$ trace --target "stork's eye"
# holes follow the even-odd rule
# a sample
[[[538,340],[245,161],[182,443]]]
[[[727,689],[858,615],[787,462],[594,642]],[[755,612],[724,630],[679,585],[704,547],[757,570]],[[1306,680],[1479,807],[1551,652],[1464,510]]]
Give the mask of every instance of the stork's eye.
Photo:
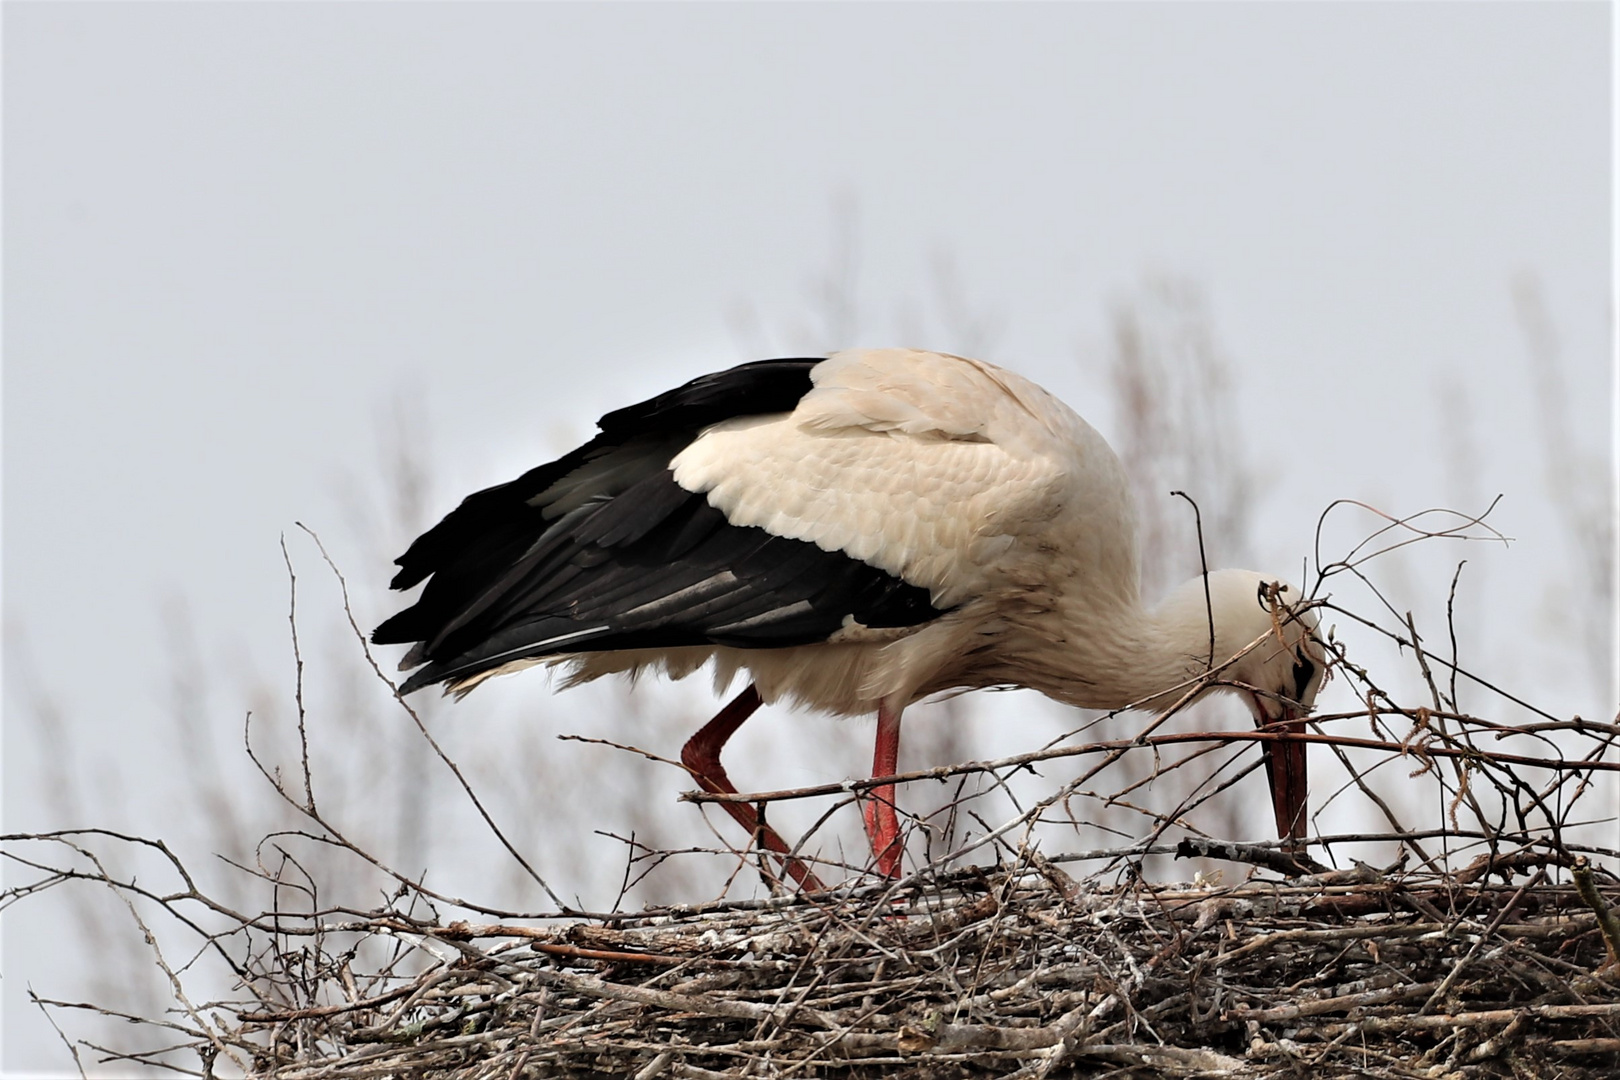
[[[1299,655],[1292,668],[1292,672],[1296,687],[1294,698],[1302,701],[1316,673],[1316,665],[1309,659],[1303,655]]]

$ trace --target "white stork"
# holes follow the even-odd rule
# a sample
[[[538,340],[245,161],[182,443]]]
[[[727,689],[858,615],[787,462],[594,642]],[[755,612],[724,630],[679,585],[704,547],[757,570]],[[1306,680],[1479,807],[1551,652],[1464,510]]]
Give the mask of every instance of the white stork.
[[[400,668],[416,668],[401,693],[440,683],[459,696],[490,676],[542,663],[565,665],[569,686],[608,674],[656,670],[678,679],[712,662],[720,684],[746,669],[750,684],[684,746],[682,762],[705,790],[735,793],[718,757],[725,742],[761,703],[784,699],[841,715],[877,714],[874,777],[895,773],[902,711],[912,702],[952,689],[1018,685],[1085,709],[1168,708],[1193,680],[1259,642],[1221,673],[1271,730],[1301,731],[1325,670],[1311,612],[1289,608],[1298,591],[1255,572],[1223,570],[1189,581],[1151,609],[1139,598],[1134,509],[1122,466],[1103,438],[1063,403],[1029,380],[985,362],[921,351],[883,349],[743,364],[606,415],[595,438],[560,459],[468,497],[397,560],[396,590],[428,580],[420,599],[376,628],[375,643],[413,643]],[[1279,835],[1294,841],[1302,835],[1306,801],[1305,743],[1286,740],[1265,755]],[[902,847],[891,785],[874,789],[863,814],[876,866],[897,875]],[[791,849],[747,805],[721,805],[768,849],[784,857]],[[796,859],[785,866],[803,888],[821,886]]]

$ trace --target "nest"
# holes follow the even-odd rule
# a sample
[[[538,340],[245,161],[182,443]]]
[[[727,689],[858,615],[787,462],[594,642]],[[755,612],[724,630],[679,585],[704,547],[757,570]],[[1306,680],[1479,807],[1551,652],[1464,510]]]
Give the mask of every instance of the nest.
[[[254,1069],[278,1080],[361,1077],[828,1077],[1328,1076],[1611,1077],[1620,1065],[1620,976],[1600,922],[1612,922],[1584,864],[1571,884],[1499,881],[1544,857],[1524,852],[1442,877],[1358,869],[1287,880],[1256,876],[1234,885],[1092,887],[1046,860],[845,895],[743,902],[538,928],[496,924],[428,925],[397,913],[328,928],[301,968],[341,1000],[298,1009],[244,1012],[232,1041],[257,1047]],[[421,970],[357,982],[347,963],[363,940],[394,942],[393,971],[409,956]]]
[[[691,802],[745,801],[759,810],[802,799],[832,801],[786,865],[756,850],[660,851],[627,842],[626,886],[676,855],[723,859],[732,868],[720,900],[698,905],[594,913],[566,904],[505,835],[409,703],[400,703],[499,842],[553,906],[514,912],[443,894],[359,846],[317,801],[300,674],[294,767],[265,761],[245,728],[245,752],[296,822],[269,834],[237,869],[259,889],[247,904],[210,894],[164,842],[95,829],[0,837],[0,854],[34,875],[0,892],[0,907],[72,882],[93,881],[121,901],[168,984],[169,1000],[142,1014],[36,997],[49,1021],[72,1008],[137,1023],[155,1044],[106,1046],[61,1035],[77,1062],[86,1047],[110,1060],[204,1076],[243,1072],[280,1080],[661,1077],[1242,1077],[1605,1078],[1620,1075],[1620,850],[1607,845],[1620,724],[1559,717],[1510,696],[1423,645],[1412,616],[1380,623],[1321,599],[1312,604],[1382,636],[1415,661],[1427,703],[1404,705],[1327,633],[1330,670],[1352,687],[1351,711],[1313,716],[1308,730],[1161,731],[1168,712],[1126,738],[1104,739],[1086,723],[1037,751],[880,778],[742,795],[688,792]],[[1332,870],[1291,845],[1216,841],[1197,816],[1285,740],[1310,742],[1343,776],[1316,775],[1326,806],[1352,799],[1370,831],[1308,837]],[[873,882],[865,866],[815,861],[836,890],[788,896],[783,871],[839,849],[814,833],[841,807],[879,797],[881,787],[949,781],[948,805],[914,819],[908,878]],[[1128,848],[1064,851],[1107,813],[1124,807],[1147,823]],[[1434,815],[1416,823],[1378,789],[1386,783],[1418,785]],[[1221,865],[1188,884],[1166,884],[1169,855]],[[749,865],[775,894],[761,899],[724,898]],[[1478,714],[1458,705],[1459,677],[1493,695]],[[394,891],[381,908],[354,899],[359,883],[381,881]],[[1399,860],[1381,869],[1352,860],[1371,846]],[[1143,806],[1137,792],[1157,780],[1160,809]],[[1107,771],[1129,758],[1141,766],[1130,776]],[[139,870],[117,868],[133,853],[147,860]],[[618,748],[679,769],[642,748]]]

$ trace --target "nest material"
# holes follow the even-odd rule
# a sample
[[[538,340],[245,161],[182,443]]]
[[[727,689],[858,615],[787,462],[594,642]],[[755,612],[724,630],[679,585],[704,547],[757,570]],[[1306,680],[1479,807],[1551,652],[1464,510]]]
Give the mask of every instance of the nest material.
[[[257,1071],[285,1080],[313,1078],[736,1077],[1610,1077],[1620,1074],[1620,974],[1593,907],[1590,871],[1579,889],[1535,875],[1526,883],[1492,884],[1484,874],[1385,877],[1366,869],[1288,882],[1254,878],[1237,885],[1089,887],[1042,860],[1013,870],[956,873],[921,887],[827,899],[753,902],[546,928],[458,923],[432,927],[395,915],[327,928],[325,970],[335,946],[390,937],[427,964],[411,977],[378,978],[362,991],[345,965],[326,985],[338,1000],[299,1009],[242,1013],[239,1045],[258,1043]]]

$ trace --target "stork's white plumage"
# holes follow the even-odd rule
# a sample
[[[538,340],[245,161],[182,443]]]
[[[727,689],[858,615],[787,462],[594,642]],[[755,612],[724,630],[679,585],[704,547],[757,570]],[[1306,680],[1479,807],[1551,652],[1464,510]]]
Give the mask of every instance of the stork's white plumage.
[[[1188,583],[1152,609],[1139,598],[1134,510],[1122,466],[1102,436],[1034,382],[988,363],[928,352],[886,349],[741,365],[606,416],[593,442],[510,483],[473,494],[400,557],[396,589],[430,579],[419,601],[378,627],[375,642],[414,642],[401,668],[417,667],[404,693],[436,682],[463,693],[489,676],[542,662],[566,665],[571,682],[654,668],[678,679],[710,663],[722,682],[746,670],[750,686],[686,745],[682,759],[700,784],[712,791],[734,791],[719,762],[720,747],[759,704],[783,698],[838,714],[878,714],[874,776],[895,772],[901,711],[919,699],[946,690],[1013,685],[1088,708],[1166,707],[1195,679],[1260,641],[1222,674],[1241,687],[1258,723],[1300,731],[1325,669],[1311,614],[1288,606],[1300,593],[1253,571],[1217,571]],[[1305,744],[1285,741],[1266,760],[1280,836],[1299,838],[1305,810]],[[901,843],[891,787],[875,789],[865,817],[878,867],[897,874]],[[746,805],[723,803],[728,812],[778,854],[790,850]],[[820,885],[796,859],[786,867],[806,888]]]

